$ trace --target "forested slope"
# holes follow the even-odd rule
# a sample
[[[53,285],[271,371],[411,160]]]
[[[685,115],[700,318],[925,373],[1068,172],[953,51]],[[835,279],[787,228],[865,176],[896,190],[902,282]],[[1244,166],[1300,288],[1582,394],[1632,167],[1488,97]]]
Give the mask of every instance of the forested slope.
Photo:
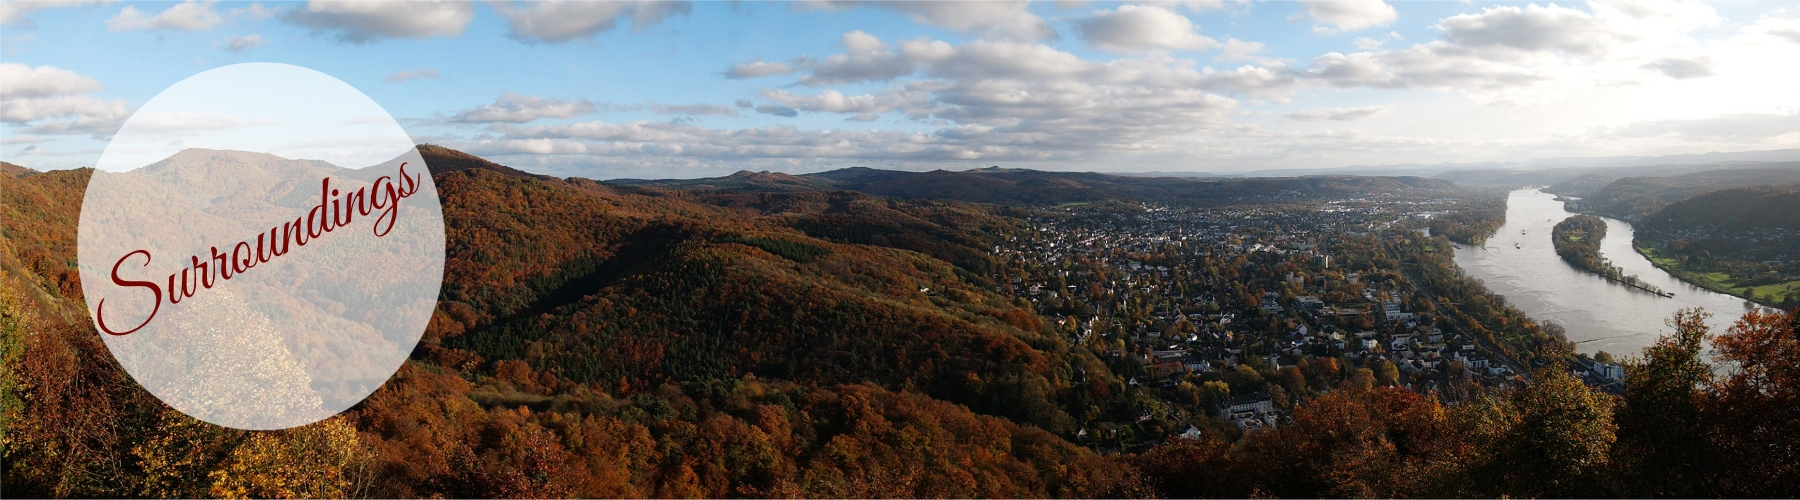
[[[1644,218],[1635,234],[1634,242],[1655,264],[1682,279],[1724,293],[1732,294],[1769,305],[1788,307],[1800,305],[1800,188],[1776,186],[1750,186],[1725,189],[1699,195],[1671,204]]]
[[[1711,378],[1695,370],[1705,326],[1692,319],[1630,366],[1623,399],[1584,387],[1553,366],[1538,372],[1530,386],[1452,407],[1402,387],[1379,387],[1367,369],[1346,377],[1328,394],[1301,404],[1281,427],[1238,437],[1206,432],[1137,455],[1103,456],[1065,440],[1056,429],[1121,399],[1127,387],[1089,355],[1044,334],[1043,318],[979,285],[982,246],[1016,229],[1003,208],[933,202],[882,200],[855,193],[700,193],[525,176],[479,167],[434,174],[445,197],[449,261],[440,309],[413,360],[370,398],[339,417],[288,431],[246,433],[201,423],[171,410],[139,388],[113,361],[87,319],[74,269],[74,227],[88,171],[12,171],[0,183],[0,478],[7,497],[621,497],[826,496],[830,497],[1461,496],[1790,496],[1799,477],[1799,324],[1788,314],[1747,316],[1712,345],[1740,371]]]

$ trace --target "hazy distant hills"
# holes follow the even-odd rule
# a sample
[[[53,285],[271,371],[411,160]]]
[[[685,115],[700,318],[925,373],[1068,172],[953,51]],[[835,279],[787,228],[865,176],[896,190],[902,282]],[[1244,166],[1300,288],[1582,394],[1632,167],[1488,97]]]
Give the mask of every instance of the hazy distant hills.
[[[1701,194],[1733,187],[1764,185],[1800,185],[1800,162],[1753,165],[1774,168],[1729,168],[1663,176],[1632,176],[1609,180],[1605,177],[1592,175],[1575,178],[1551,186],[1545,190],[1555,193],[1583,198],[1571,208],[1629,220],[1637,220],[1673,203]]]
[[[1356,196],[1406,191],[1456,189],[1452,182],[1413,176],[1380,177],[1334,176],[1239,178],[1145,177],[1083,172],[1056,172],[1025,169],[990,168],[961,171],[906,172],[856,167],[803,175],[745,172],[717,178],[670,180],[619,179],[608,183],[669,189],[792,193],[796,192],[845,190],[893,198],[949,200],[982,203],[1046,204],[1108,200],[1206,204],[1295,200],[1307,198]]]
[[[1551,184],[1590,173],[1615,172],[1620,176],[1643,175],[1674,175],[1678,173],[1715,169],[1736,163],[1787,162],[1800,161],[1800,149],[1773,150],[1723,153],[1718,152],[1657,156],[1565,157],[1508,162],[1366,165],[1313,169],[1267,170],[1248,172],[1247,176],[1348,175],[1413,175],[1447,179],[1463,184],[1518,186]],[[1689,166],[1698,167],[1680,172],[1669,170]],[[1631,168],[1643,168],[1647,170],[1632,172]]]

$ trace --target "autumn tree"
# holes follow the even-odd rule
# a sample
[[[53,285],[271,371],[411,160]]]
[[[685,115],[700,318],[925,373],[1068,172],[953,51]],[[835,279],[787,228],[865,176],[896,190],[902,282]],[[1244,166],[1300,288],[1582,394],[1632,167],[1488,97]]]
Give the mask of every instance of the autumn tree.
[[[1459,426],[1469,437],[1477,449],[1471,473],[1476,494],[1486,496],[1571,497],[1596,496],[1596,486],[1608,469],[1610,448],[1616,438],[1612,419],[1613,403],[1610,396],[1585,386],[1570,374],[1559,369],[1538,370],[1527,388],[1504,395],[1484,397],[1459,409]]]
[[[1718,494],[1751,497],[1792,497],[1800,484],[1800,309],[1786,312],[1768,313],[1749,311],[1713,342],[1719,361],[1732,368],[1710,387],[1701,411],[1710,425],[1709,433],[1714,442],[1719,474]]]

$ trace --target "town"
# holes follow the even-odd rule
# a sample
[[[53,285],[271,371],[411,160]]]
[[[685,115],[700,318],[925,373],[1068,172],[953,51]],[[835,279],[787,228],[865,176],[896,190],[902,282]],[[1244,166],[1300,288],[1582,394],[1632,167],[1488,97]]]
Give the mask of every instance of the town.
[[[1528,370],[1492,350],[1434,309],[1430,298],[1384,254],[1382,239],[1428,237],[1426,222],[1459,201],[1445,198],[1419,199],[1392,195],[1323,202],[1209,208],[1141,203],[1109,203],[1055,207],[1028,219],[1033,231],[993,250],[1007,263],[1001,289],[1027,300],[1073,344],[1089,348],[1123,378],[1139,407],[1114,413],[1118,420],[1096,419],[1076,437],[1103,451],[1131,451],[1154,445],[1164,435],[1195,435],[1203,428],[1239,433],[1281,425],[1285,410],[1346,383],[1401,386],[1454,402],[1523,383]],[[1577,371],[1595,386],[1617,385],[1622,372],[1617,365],[1581,359]]]

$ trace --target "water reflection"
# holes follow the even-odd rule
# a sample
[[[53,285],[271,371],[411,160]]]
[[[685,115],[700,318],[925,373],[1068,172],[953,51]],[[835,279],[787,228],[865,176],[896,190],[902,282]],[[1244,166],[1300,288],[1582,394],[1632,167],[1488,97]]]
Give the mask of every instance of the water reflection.
[[[1630,275],[1635,274],[1646,283],[1677,295],[1672,298],[1664,298],[1610,281],[1566,264],[1554,253],[1549,236],[1554,225],[1573,214],[1564,210],[1554,195],[1527,188],[1509,194],[1506,224],[1482,247],[1458,246],[1454,260],[1470,276],[1482,280],[1489,289],[1506,297],[1509,303],[1538,321],[1551,320],[1566,327],[1569,340],[1576,341],[1580,352],[1591,353],[1602,350],[1617,354],[1637,354],[1660,335],[1672,331],[1663,322],[1680,308],[1703,307],[1715,314],[1712,324],[1717,332],[1746,310],[1742,299],[1705,290],[1679,280],[1658,269],[1631,248],[1632,227],[1623,221],[1605,219],[1609,229],[1601,245],[1603,255]]]

